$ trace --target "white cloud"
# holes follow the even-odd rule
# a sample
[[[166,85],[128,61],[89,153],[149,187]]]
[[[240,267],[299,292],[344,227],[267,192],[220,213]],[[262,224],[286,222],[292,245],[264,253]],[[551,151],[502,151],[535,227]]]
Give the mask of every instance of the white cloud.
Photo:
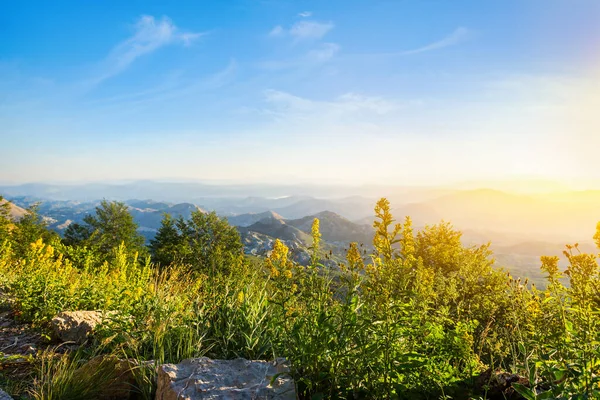
[[[319,39],[326,35],[334,26],[333,22],[322,23],[314,21],[302,21],[295,24],[291,27],[289,31],[290,35],[294,37],[299,40],[308,39]]]
[[[470,36],[472,32],[468,29],[463,27],[459,27],[449,35],[438,41],[429,44],[419,48],[403,52],[400,54],[407,55],[421,53],[456,45],[466,40]]]
[[[326,35],[330,30],[334,28],[334,24],[331,22],[303,21],[299,21],[291,26],[289,29],[285,29],[280,25],[276,26],[270,31],[269,36],[277,37],[286,36],[292,37],[295,41],[320,39]]]
[[[308,11],[303,11],[305,12],[301,12],[297,15],[300,17],[306,18],[312,16],[312,12]]]
[[[269,36],[281,36],[285,34],[285,30],[284,29],[282,26],[278,25],[279,26],[276,26],[270,31]]]
[[[307,54],[307,58],[311,61],[320,62],[326,61],[334,57],[340,49],[339,45],[335,43],[323,43],[320,47],[309,51]]]
[[[134,26],[134,32],[132,36],[114,47],[105,61],[105,70],[96,81],[96,84],[103,80],[118,74],[127,69],[135,60],[144,55],[149,54],[164,46],[177,43],[187,46],[203,35],[205,33],[183,32],[167,17],[163,17],[157,21],[154,16],[142,15]]]

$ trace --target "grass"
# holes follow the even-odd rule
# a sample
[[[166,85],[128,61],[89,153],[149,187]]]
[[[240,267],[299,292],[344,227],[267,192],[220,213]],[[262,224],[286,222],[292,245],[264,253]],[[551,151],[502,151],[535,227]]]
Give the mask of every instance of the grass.
[[[278,242],[267,260],[243,264],[225,274],[204,274],[179,265],[161,269],[139,261],[123,247],[117,248],[111,262],[93,265],[78,265],[62,255],[70,250],[59,244],[36,241],[24,258],[15,257],[8,241],[0,247],[0,284],[11,296],[19,316],[45,330],[52,315],[64,310],[119,310],[114,316],[96,330],[93,343],[77,352],[61,355],[49,350],[36,356],[35,380],[27,383],[31,397],[42,400],[58,399],[99,398],[103,383],[114,381],[119,359],[137,360],[129,364],[134,378],[130,390],[140,398],[153,399],[156,366],[192,357],[267,359],[286,357],[290,362],[301,398],[400,398],[421,399],[485,397],[485,388],[475,385],[477,375],[489,369],[513,372],[528,378],[530,385],[517,388],[527,398],[598,398],[600,365],[599,270],[595,256],[570,252],[567,287],[553,258],[542,259],[542,270],[549,276],[545,290],[538,290],[498,269],[490,262],[488,247],[462,247],[459,233],[444,223],[413,234],[410,222],[395,226],[387,202],[378,204],[379,221],[373,254],[366,260],[355,245],[350,246],[346,262],[333,272],[320,264],[318,228],[313,234],[313,264],[304,268],[287,259],[288,249]],[[104,359],[93,372],[85,367],[100,355]]]

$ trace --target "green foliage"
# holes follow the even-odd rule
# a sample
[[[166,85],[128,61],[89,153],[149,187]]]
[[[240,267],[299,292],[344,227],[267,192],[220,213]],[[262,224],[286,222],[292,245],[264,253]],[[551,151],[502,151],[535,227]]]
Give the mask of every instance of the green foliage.
[[[117,372],[114,367],[114,362],[109,358],[100,362],[92,368],[85,368],[86,359],[83,352],[79,351],[72,354],[59,354],[51,352],[40,353],[37,365],[37,377],[34,381],[29,393],[34,400],[64,400],[101,399],[101,395],[116,377]]]
[[[176,222],[170,214],[164,214],[161,225],[154,238],[151,240],[149,248],[152,255],[152,260],[159,265],[168,266],[184,260],[180,259],[180,256],[183,250],[184,240],[177,227]]]
[[[161,227],[156,237],[151,243],[150,248],[155,261],[161,265],[166,266],[177,263],[185,265],[198,272],[208,273],[212,275],[229,273],[239,268],[243,260],[243,248],[239,233],[235,227],[230,226],[225,218],[219,218],[214,211],[207,214],[197,209],[191,215],[188,221],[180,217],[176,222],[168,215],[164,215]]]
[[[18,221],[14,223],[11,232],[11,239],[13,250],[17,255],[17,256],[24,257],[28,250],[30,245],[39,239],[43,239],[47,242],[56,242],[60,239],[57,234],[46,229],[47,225],[39,214],[38,211],[39,206],[36,204],[27,209],[27,212]]]
[[[143,236],[137,232],[138,226],[129,212],[126,204],[119,202],[111,202],[103,200],[100,205],[95,210],[95,214],[84,217],[84,225],[75,223],[68,226],[65,232],[65,244],[70,245],[86,246],[92,249],[99,254],[111,254],[112,251],[122,244],[131,252],[136,252],[142,257],[146,255],[147,251],[144,245],[145,240]]]
[[[63,310],[93,309],[113,311],[95,332],[92,351],[140,360],[137,377],[141,397],[153,398],[154,370],[140,361],[153,360],[159,364],[205,355],[215,358],[289,358],[301,398],[397,398],[402,399],[469,398],[486,395],[486,388],[475,384],[480,372],[502,370],[524,375],[530,385],[512,385],[525,398],[591,399],[600,397],[600,272],[596,255],[579,253],[577,245],[567,247],[568,268],[564,273],[570,282],[566,286],[556,258],[542,256],[542,268],[549,276],[543,292],[495,268],[488,246],[463,247],[460,233],[446,222],[414,232],[410,218],[396,224],[385,198],[377,203],[373,253],[367,261],[356,243],[350,244],[346,260],[337,269],[321,266],[319,222],[313,222],[311,265],[304,267],[291,262],[288,248],[278,240],[265,260],[244,261],[238,232],[214,214],[194,213],[189,221],[165,217],[160,231],[150,247],[155,262],[170,268],[160,268],[138,261],[139,242],[122,238],[134,232],[128,222],[124,230],[109,215],[121,215],[117,220],[128,220],[122,207],[103,204],[104,212],[88,224],[90,234],[77,246],[42,239],[43,232],[23,236],[25,241],[38,237],[15,253],[12,238],[0,244],[0,290],[10,294],[19,317],[44,328],[51,317]],[[39,399],[93,397],[90,380],[74,381],[73,374],[90,355],[38,356],[40,368],[31,393]],[[121,235],[111,242],[110,232]],[[100,247],[109,253],[98,254]]]

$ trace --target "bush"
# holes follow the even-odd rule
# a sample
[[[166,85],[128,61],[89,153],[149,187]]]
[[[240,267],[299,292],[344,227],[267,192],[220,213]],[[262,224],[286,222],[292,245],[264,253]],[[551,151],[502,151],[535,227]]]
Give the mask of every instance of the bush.
[[[278,241],[269,257],[253,267],[232,257],[229,262],[236,264],[223,268],[224,257],[209,262],[216,267],[190,270],[189,265],[174,264],[160,269],[136,259],[137,250],[117,245],[108,261],[101,264],[84,248],[45,243],[41,238],[30,245],[22,257],[12,252],[9,240],[0,245],[0,288],[11,296],[20,318],[42,327],[58,312],[66,310],[119,310],[97,330],[92,352],[164,363],[205,355],[215,358],[288,358],[302,398],[438,398],[446,395],[464,399],[476,393],[475,379],[482,371],[499,369],[527,376],[531,385],[516,388],[528,398],[547,396],[578,399],[598,397],[600,366],[600,275],[595,255],[580,254],[575,246],[567,248],[569,286],[565,286],[555,258],[542,257],[542,269],[549,275],[547,289],[539,290],[493,267],[488,246],[465,248],[460,244],[460,233],[446,223],[427,227],[414,235],[410,219],[395,225],[387,200],[378,202],[374,252],[367,261],[355,243],[350,245],[346,261],[337,268],[327,268],[318,262],[321,258],[318,220],[314,226],[311,265],[303,267],[288,260],[288,249]],[[54,359],[43,354],[33,394],[38,398],[66,398],[87,389],[68,379],[76,356]],[[140,368],[145,399],[152,396],[153,373]]]

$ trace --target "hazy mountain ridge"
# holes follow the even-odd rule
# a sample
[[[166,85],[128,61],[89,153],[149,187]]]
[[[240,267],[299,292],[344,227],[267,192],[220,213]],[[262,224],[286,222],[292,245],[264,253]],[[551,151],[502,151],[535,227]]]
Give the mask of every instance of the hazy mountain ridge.
[[[264,219],[272,218],[281,220],[283,217],[275,212],[273,211],[267,211],[260,213],[249,213],[237,215],[235,216],[227,217],[229,224],[240,227],[247,227],[256,223]]]
[[[357,242],[365,244],[372,242],[373,232],[373,228],[368,225],[354,223],[340,215],[330,211],[323,211],[314,215],[304,217],[299,219],[287,220],[285,222],[310,235],[313,222],[315,218],[319,219],[320,225],[320,232],[324,241],[331,243],[340,243],[346,245],[351,242]]]
[[[390,189],[392,210],[397,222],[402,222],[405,216],[411,216],[415,229],[446,220],[463,232],[463,243],[470,245],[491,242],[498,264],[522,271],[527,268],[529,275],[539,275],[539,255],[560,255],[566,243],[580,242],[585,251],[592,249],[591,238],[594,233],[596,222],[600,220],[600,191],[535,194],[511,193],[488,189],[449,190],[445,189],[408,189],[403,190]],[[175,203],[161,199],[125,201],[144,235],[150,239],[159,227],[164,213],[187,218],[193,210],[212,211],[229,219],[229,223],[238,227],[249,254],[267,254],[276,238],[282,240],[304,259],[311,244],[310,229],[314,218],[319,217],[324,246],[340,255],[352,240],[370,246],[372,239],[372,230],[374,199],[355,195],[341,198],[319,198],[303,195],[294,195],[275,197],[248,196],[242,197],[207,197],[205,193],[193,193],[201,196],[184,203]],[[40,213],[51,222],[50,227],[60,232],[71,222],[80,222],[85,215],[93,212],[99,201],[45,200],[30,193],[14,196],[0,191],[24,212],[23,208],[41,200]],[[44,190],[52,192],[48,185]]]

